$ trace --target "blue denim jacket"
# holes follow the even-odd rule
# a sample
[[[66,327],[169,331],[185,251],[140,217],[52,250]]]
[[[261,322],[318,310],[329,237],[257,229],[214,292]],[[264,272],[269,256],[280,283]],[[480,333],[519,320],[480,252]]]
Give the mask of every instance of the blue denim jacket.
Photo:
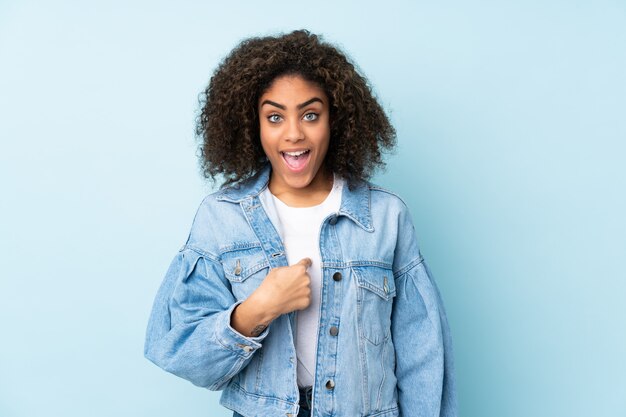
[[[344,188],[339,212],[326,218],[319,231],[323,278],[312,410],[312,416],[407,416],[457,416],[457,410],[450,333],[439,292],[420,253],[413,224],[406,206],[396,195],[368,183],[359,183],[354,189]],[[299,410],[298,388],[296,383],[295,312],[280,316],[258,337],[245,337],[230,326],[231,311],[257,288],[272,267],[288,266],[281,239],[260,203],[259,194],[267,185],[271,168],[269,164],[254,177],[239,186],[224,188],[206,197],[197,212],[187,241],[173,260],[157,294],[147,328],[145,356],[161,368],[210,390],[223,390],[220,401],[222,405],[247,417],[296,416]],[[330,333],[330,327],[337,327],[339,332]]]

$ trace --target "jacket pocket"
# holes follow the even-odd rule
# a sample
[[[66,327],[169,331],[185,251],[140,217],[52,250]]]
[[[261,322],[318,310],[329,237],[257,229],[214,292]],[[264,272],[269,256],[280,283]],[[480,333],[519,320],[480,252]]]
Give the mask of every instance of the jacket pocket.
[[[395,370],[395,351],[391,335],[391,315],[396,289],[392,269],[376,266],[361,266],[352,268],[356,278],[357,288],[357,311],[360,336],[359,347],[364,387],[363,394],[363,414],[368,415],[377,415],[383,411],[397,406],[397,398]]]
[[[362,337],[374,345],[378,345],[384,341],[389,337],[391,328],[391,317],[393,298],[396,294],[395,284],[392,269],[376,266],[360,266],[353,269],[358,287],[357,296],[357,307],[359,319],[359,326],[361,331]]]
[[[223,248],[220,257],[225,276],[231,284],[232,292],[238,300],[242,300],[248,297],[261,283],[269,271],[269,263],[262,248],[257,244],[253,243],[249,244],[240,244],[242,243]]]

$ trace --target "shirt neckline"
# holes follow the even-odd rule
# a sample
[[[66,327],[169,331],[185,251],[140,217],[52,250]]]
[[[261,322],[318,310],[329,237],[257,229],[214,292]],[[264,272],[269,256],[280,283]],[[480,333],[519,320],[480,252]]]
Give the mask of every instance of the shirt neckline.
[[[267,191],[274,201],[277,206],[278,204],[281,208],[290,210],[299,211],[307,211],[318,210],[329,204],[333,199],[332,197],[336,194],[340,192],[343,186],[343,180],[334,173],[333,174],[333,184],[331,189],[323,201],[318,204],[313,206],[303,207],[296,207],[290,206],[285,203],[273,194],[267,186]]]

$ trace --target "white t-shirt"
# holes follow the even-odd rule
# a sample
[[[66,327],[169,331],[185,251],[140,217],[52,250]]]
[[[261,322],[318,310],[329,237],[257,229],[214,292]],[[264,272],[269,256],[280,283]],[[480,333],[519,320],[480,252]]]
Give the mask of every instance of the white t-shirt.
[[[322,221],[330,214],[339,211],[344,180],[335,175],[332,189],[324,201],[318,205],[310,207],[291,207],[285,204],[271,193],[268,186],[260,195],[261,202],[268,215],[278,232],[284,244],[287,260],[290,266],[307,257],[311,259],[312,265],[308,270],[311,280],[311,303],[307,309],[297,311],[296,353],[297,357],[297,381],[299,387],[309,386],[313,385],[315,370],[315,359],[319,321],[319,313],[322,282],[321,271],[321,256],[319,246],[320,229]]]

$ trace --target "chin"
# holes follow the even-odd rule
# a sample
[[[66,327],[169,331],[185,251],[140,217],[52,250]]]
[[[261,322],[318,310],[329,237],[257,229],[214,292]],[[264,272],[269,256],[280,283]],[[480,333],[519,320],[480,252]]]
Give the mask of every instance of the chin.
[[[311,184],[313,179],[308,177],[302,178],[291,178],[287,177],[285,178],[285,182],[289,187],[294,188],[305,188]]]

